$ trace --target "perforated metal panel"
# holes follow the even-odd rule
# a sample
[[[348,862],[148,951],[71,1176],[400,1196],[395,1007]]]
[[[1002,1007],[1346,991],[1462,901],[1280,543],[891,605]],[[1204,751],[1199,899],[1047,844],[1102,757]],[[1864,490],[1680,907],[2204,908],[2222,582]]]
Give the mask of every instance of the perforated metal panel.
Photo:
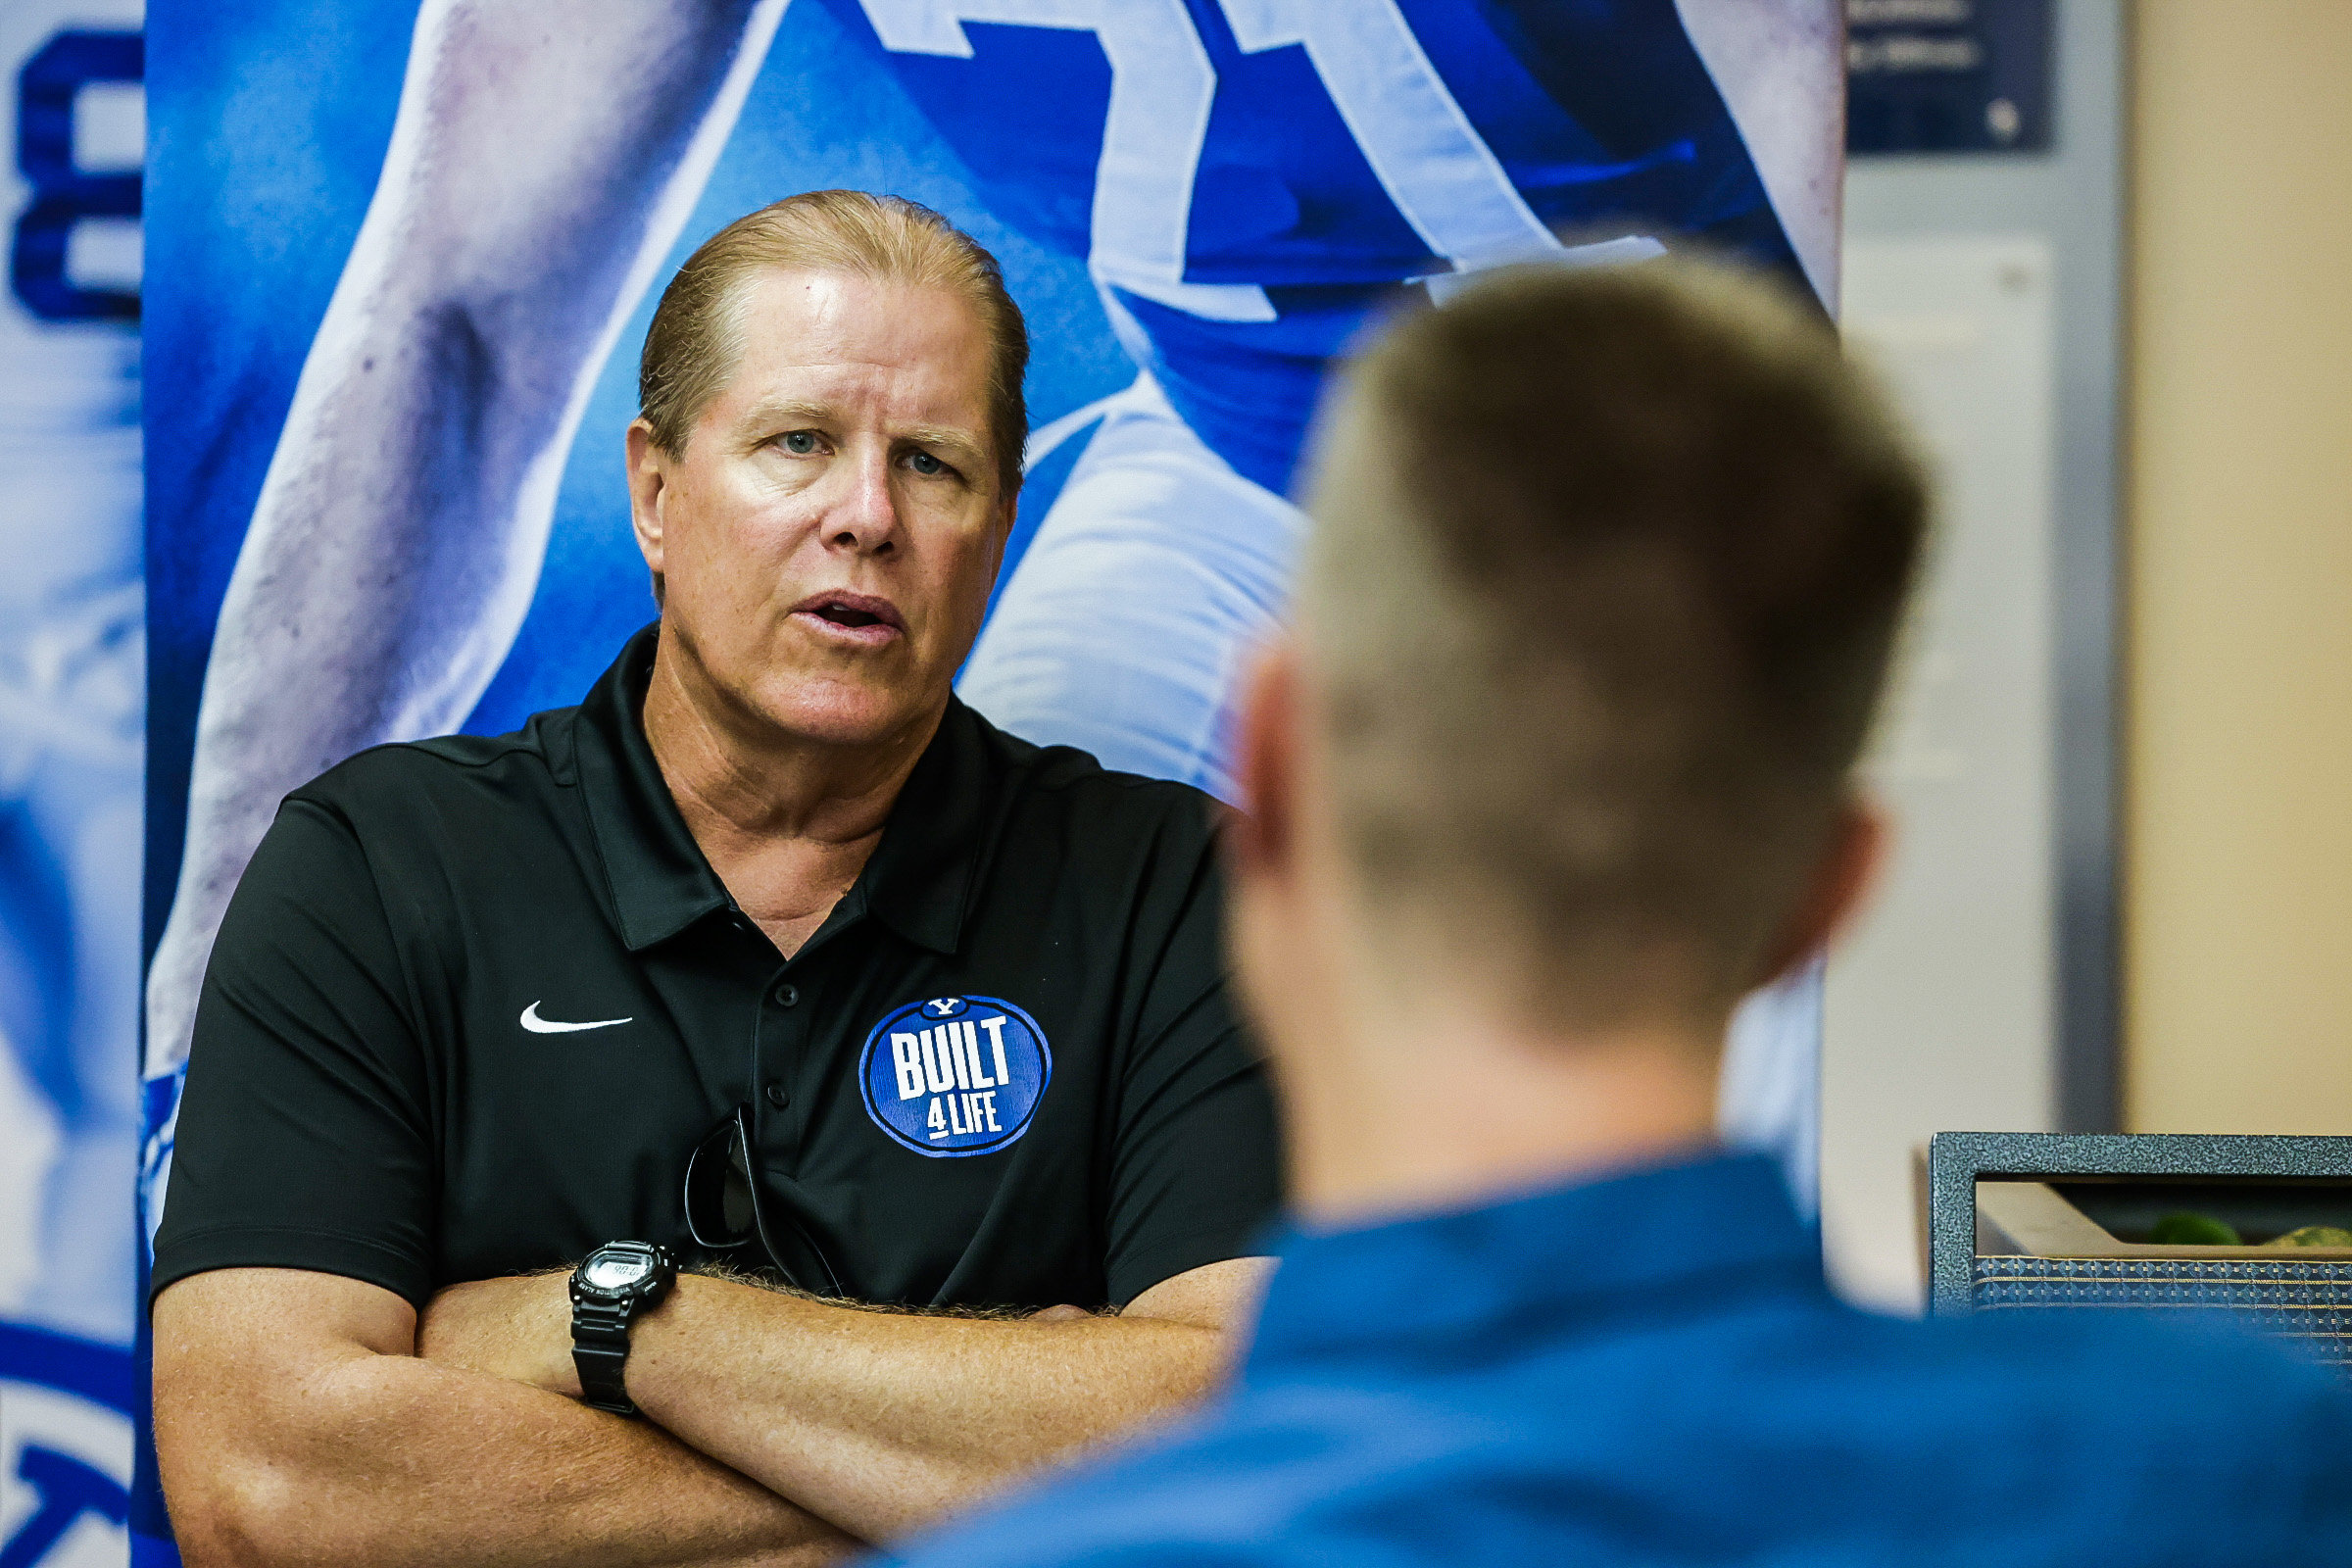
[[[2155,1258],[2061,1258],[1995,1254],[1976,1257],[1973,1296],[1974,1310],[2134,1309],[2185,1313],[2226,1313],[2262,1332],[2296,1340],[2314,1355],[2352,1376],[2352,1262],[2271,1262]]]
[[[1926,1201],[1934,1305],[1936,1312],[2105,1310],[2225,1315],[2264,1332],[2294,1340],[2318,1358],[2352,1373],[2352,1250],[2156,1245],[2143,1235],[2152,1214],[2170,1203],[2226,1214],[2254,1244],[2304,1223],[2343,1224],[2352,1214],[2352,1138],[1945,1133],[1930,1145]]]

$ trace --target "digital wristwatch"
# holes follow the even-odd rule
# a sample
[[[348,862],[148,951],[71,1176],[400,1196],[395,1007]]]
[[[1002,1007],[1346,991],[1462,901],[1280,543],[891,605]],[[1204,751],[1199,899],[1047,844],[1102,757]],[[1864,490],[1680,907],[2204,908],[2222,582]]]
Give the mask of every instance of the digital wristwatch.
[[[659,1245],[634,1241],[614,1241],[597,1249],[584,1259],[570,1277],[569,1296],[572,1306],[572,1355],[586,1405],[626,1416],[637,1416],[638,1409],[625,1391],[624,1372],[633,1322],[673,1289],[677,1272],[675,1256]]]

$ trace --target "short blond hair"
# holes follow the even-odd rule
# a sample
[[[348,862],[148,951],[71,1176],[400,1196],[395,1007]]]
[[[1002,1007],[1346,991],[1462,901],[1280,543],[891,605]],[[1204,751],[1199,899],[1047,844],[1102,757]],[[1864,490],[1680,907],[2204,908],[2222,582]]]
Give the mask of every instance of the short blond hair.
[[[1349,858],[1386,938],[1485,984],[1507,1006],[1562,1027],[1719,1016],[1759,973],[1819,864],[1883,683],[1926,527],[1927,486],[1903,431],[1816,307],[1776,280],[1673,258],[1624,269],[1514,269],[1398,322],[1345,372],[1345,392],[1318,446],[1298,604],[1305,648],[1327,717],[1334,811]]]
[[[990,344],[988,402],[993,456],[1004,495],[1018,493],[1028,424],[1023,387],[1029,349],[1025,323],[992,254],[935,211],[904,198],[845,190],[821,190],[786,198],[735,220],[698,248],[665,288],[646,336],[639,372],[640,406],[655,445],[672,457],[683,456],[693,424],[734,372],[741,359],[745,285],[754,274],[767,270],[829,272],[951,292],[972,308]]]

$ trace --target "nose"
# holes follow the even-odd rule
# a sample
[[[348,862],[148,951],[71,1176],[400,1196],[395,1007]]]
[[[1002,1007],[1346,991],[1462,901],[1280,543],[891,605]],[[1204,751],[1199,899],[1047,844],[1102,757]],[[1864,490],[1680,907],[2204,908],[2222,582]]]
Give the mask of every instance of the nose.
[[[851,462],[841,466],[848,487],[827,521],[827,543],[833,547],[863,555],[882,555],[893,551],[900,526],[887,451],[860,450]]]

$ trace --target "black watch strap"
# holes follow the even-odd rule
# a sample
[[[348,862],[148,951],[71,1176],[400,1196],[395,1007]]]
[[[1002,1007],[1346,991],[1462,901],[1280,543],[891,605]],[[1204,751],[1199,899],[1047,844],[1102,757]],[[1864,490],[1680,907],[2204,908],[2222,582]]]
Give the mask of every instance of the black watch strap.
[[[626,1393],[624,1371],[629,1348],[630,1311],[588,1301],[574,1304],[572,1319],[573,1358],[586,1405],[634,1418],[639,1411]]]
[[[572,1314],[573,1357],[584,1404],[628,1417],[640,1413],[626,1391],[624,1377],[633,1321],[666,1297],[676,1280],[676,1259],[664,1247],[641,1241],[615,1241],[596,1250],[575,1269],[569,1287]]]

